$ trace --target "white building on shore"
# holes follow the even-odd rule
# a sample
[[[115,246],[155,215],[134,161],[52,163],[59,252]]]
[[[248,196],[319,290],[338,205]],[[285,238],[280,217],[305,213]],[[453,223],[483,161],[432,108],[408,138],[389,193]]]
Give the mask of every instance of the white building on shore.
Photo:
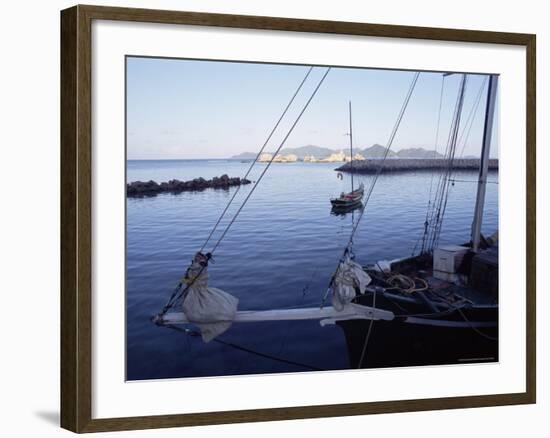
[[[262,153],[258,159],[259,162],[268,162],[272,160],[273,156],[272,154],[268,153]]]
[[[323,162],[345,162],[346,160],[346,155],[341,151],[339,152],[330,154],[329,156],[319,161]]]
[[[283,155],[279,154],[275,157],[274,162],[287,163],[299,161],[297,155],[293,154]]]
[[[353,160],[356,161],[360,161],[365,160],[365,157],[362,155],[358,153],[356,153],[355,155],[354,153]],[[351,157],[352,156],[348,155],[345,157],[345,161],[347,162],[351,161]]]
[[[318,161],[314,155],[306,155],[303,160],[304,162],[308,162],[313,163],[318,162]]]
[[[298,161],[298,157],[294,154],[290,154],[286,155],[278,154],[273,158],[273,154],[267,153],[262,153],[257,161],[262,162],[269,162],[273,160],[273,162],[283,163],[287,163],[294,162]]]

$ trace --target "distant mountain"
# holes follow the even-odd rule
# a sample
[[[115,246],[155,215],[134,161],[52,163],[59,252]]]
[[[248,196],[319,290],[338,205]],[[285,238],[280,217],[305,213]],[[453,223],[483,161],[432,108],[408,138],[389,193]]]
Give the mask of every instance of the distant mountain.
[[[299,160],[303,160],[305,156],[309,155],[313,155],[317,158],[323,158],[337,151],[328,148],[312,145],[308,145],[300,147],[292,148],[285,148],[281,149],[280,154],[283,155],[288,155],[293,154],[297,156]],[[253,159],[257,157],[257,153],[248,152],[244,152],[233,156],[229,159]],[[273,151],[265,151],[265,153],[273,154]]]
[[[427,150],[423,148],[406,148],[408,149],[403,149],[397,152],[397,157],[402,158],[412,158],[423,159],[442,158],[445,156],[434,150]]]
[[[257,153],[248,152],[244,152],[230,157],[230,159],[235,159],[235,160],[239,159],[240,160],[244,160],[255,159],[257,155]]]
[[[297,156],[299,160],[303,160],[305,156],[313,156],[318,159],[324,158],[334,153],[342,151],[349,155],[349,150],[345,148],[334,149],[312,145],[292,148],[283,148],[280,152],[281,155],[286,155],[293,154]],[[388,154],[388,158],[417,158],[422,159],[439,158],[443,158],[443,155],[437,152],[418,147],[399,150],[397,153],[390,150]],[[366,158],[383,158],[387,149],[378,143],[364,149],[358,148],[354,148],[354,154],[358,153],[362,155]],[[252,160],[256,158],[257,153],[249,152],[244,152],[233,156],[229,159]]]
[[[372,146],[362,149],[357,150],[357,153],[361,154],[366,158],[383,158],[386,152],[386,148],[384,146],[377,144],[372,145]],[[395,152],[389,150],[387,157],[394,157],[396,156]]]
[[[308,155],[312,155],[318,158],[323,158],[335,152],[336,151],[325,147],[322,147],[314,145],[307,145],[302,147],[292,148],[283,148],[280,153],[283,155],[293,154],[299,157],[297,159],[302,159]]]

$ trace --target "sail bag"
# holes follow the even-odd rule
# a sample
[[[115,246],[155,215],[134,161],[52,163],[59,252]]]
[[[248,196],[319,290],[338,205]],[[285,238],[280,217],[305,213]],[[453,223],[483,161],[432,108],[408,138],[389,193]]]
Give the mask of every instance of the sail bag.
[[[332,285],[332,306],[338,311],[342,311],[346,305],[348,305],[356,295],[357,292],[364,294],[366,288],[371,281],[370,277],[359,264],[347,257],[339,266]]]
[[[202,338],[204,342],[208,342],[224,332],[230,327],[237,311],[238,299],[226,292],[217,288],[208,287],[207,259],[199,253],[194,259],[183,280],[186,284],[190,285],[186,292],[182,305],[182,309],[187,319],[192,323],[197,325],[200,329]]]

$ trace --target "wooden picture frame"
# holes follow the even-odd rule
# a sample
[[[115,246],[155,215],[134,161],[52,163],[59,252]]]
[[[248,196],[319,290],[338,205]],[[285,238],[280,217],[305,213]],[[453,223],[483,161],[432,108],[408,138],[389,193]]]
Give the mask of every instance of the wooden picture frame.
[[[280,420],[478,407],[535,403],[536,397],[536,289],[536,245],[535,241],[536,209],[535,97],[536,93],[535,63],[536,51],[536,35],[526,34],[341,22],[266,17],[89,6],[79,6],[61,11],[61,426],[75,432],[90,432]],[[526,308],[526,391],[520,393],[326,405],[169,415],[92,419],[92,290],[91,286],[92,208],[92,158],[91,154],[92,106],[91,73],[92,68],[91,31],[93,20],[106,20],[303,32],[482,43],[525,46],[526,50],[526,103],[527,187]]]

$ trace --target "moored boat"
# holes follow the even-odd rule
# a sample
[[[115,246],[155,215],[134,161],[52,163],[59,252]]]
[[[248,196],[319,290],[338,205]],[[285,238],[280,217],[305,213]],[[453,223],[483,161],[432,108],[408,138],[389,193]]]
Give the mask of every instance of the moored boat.
[[[358,206],[361,204],[364,193],[364,186],[362,182],[359,187],[351,192],[347,193],[342,192],[338,198],[333,198],[329,200],[334,208],[349,208]]]
[[[354,189],[354,179],[353,156],[353,144],[352,121],[352,111],[351,100],[349,103],[349,133],[345,134],[348,135],[350,140],[350,158],[351,180],[351,191],[347,193],[342,192],[338,198],[331,198],[330,201],[334,210],[340,211],[340,212],[354,209],[362,206],[362,201],[364,193],[364,186],[362,182],[359,187],[360,188]]]
[[[363,268],[372,280],[362,295],[357,294],[352,303],[391,312],[395,315],[390,324],[380,320],[369,330],[369,322],[357,320],[342,320],[337,323],[343,330],[347,341],[350,368],[364,368],[490,362],[498,362],[498,245],[493,241],[491,245],[474,253],[471,246],[448,246],[429,254],[425,254],[387,262],[380,262]],[[448,258],[450,254],[454,262],[447,265],[452,272],[438,271],[444,258]],[[370,331],[371,337],[366,348],[366,335]]]

